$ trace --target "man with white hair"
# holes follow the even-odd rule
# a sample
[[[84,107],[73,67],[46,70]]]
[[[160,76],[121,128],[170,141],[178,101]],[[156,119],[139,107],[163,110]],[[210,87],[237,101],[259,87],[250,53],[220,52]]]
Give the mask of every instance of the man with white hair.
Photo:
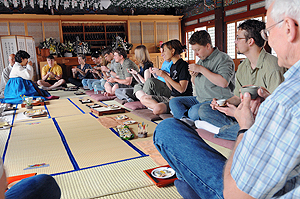
[[[242,102],[234,113],[240,127],[235,146],[228,160],[218,152],[205,143],[194,130],[178,120],[172,118],[164,120],[158,125],[154,134],[154,142],[157,148],[175,171],[178,177],[183,183],[176,187],[181,194],[189,193],[194,198],[235,198],[239,199],[258,198],[300,198],[300,147],[300,52],[300,0],[266,0],[267,16],[267,28],[260,32],[264,38],[269,41],[269,45],[275,50],[278,56],[278,65],[289,69],[284,75],[285,81],[278,86],[270,96],[265,93],[261,94],[259,99],[251,100],[250,93],[245,93],[241,98]],[[258,110],[257,115],[253,114]]]

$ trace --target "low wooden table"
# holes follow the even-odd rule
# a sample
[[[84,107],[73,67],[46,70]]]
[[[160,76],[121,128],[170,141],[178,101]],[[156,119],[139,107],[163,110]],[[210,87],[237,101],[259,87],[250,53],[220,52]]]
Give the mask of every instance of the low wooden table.
[[[120,107],[115,109],[110,109],[112,108],[101,106],[103,107],[97,108],[91,108],[90,110],[98,116],[113,114],[118,113],[122,113],[129,112],[124,108]]]

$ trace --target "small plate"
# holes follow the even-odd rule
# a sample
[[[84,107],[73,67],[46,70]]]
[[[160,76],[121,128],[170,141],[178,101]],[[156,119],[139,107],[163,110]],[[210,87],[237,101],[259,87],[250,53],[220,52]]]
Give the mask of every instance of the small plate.
[[[117,115],[115,119],[119,120],[123,120],[129,118],[125,115],[118,115],[118,117]]]
[[[111,109],[116,109],[121,108],[119,106],[115,105],[108,105],[107,107]]]
[[[123,122],[124,125],[135,124],[137,122],[133,120],[131,120]]]
[[[154,169],[151,173],[152,176],[156,178],[163,179],[169,178],[175,175],[175,171],[172,168],[168,167],[159,167],[161,168]]]

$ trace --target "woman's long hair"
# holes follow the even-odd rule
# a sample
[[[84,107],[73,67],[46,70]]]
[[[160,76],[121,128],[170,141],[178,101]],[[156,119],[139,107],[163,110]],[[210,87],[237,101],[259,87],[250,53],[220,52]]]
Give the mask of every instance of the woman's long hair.
[[[152,63],[150,59],[150,57],[149,53],[147,49],[144,45],[140,45],[136,47],[135,50],[135,57],[138,63],[143,67],[145,63],[150,62],[148,63]]]

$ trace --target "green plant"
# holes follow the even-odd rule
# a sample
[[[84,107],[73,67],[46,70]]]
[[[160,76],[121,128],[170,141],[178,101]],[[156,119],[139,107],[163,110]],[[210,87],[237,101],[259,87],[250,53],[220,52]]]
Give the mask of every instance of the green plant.
[[[23,101],[23,103],[29,106],[32,105],[33,101],[33,98],[31,97],[27,97],[24,95],[20,95]]]

